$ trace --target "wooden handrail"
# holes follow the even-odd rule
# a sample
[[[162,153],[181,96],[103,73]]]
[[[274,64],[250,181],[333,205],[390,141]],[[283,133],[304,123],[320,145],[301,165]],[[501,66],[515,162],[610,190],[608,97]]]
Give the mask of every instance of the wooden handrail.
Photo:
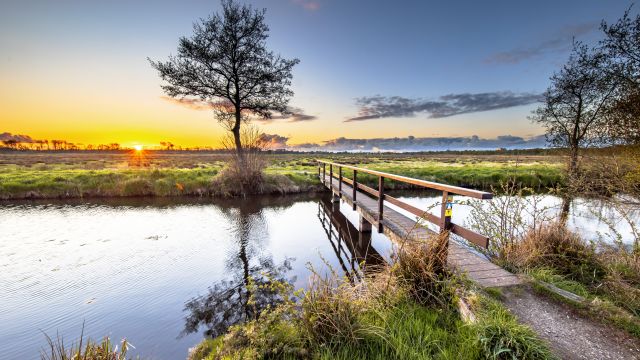
[[[377,198],[378,202],[377,216],[378,232],[382,232],[384,200],[416,216],[439,226],[442,233],[450,232],[458,235],[477,245],[484,247],[488,246],[488,237],[481,235],[452,222],[450,207],[452,201],[450,195],[455,194],[481,199],[492,199],[491,193],[433,182],[372,170],[322,160],[318,160],[319,174],[322,178],[322,182],[326,185],[326,165],[329,164],[329,187],[333,188],[333,178],[338,179],[338,192],[342,198],[342,183],[351,184],[353,193],[352,197],[354,211],[356,207],[357,190],[361,190]],[[438,216],[422,210],[384,193],[384,178],[442,191],[441,215]],[[362,184],[357,181],[357,175],[360,172],[378,176],[378,190]],[[345,178],[342,171],[343,168],[352,169],[354,174],[353,179]],[[333,166],[338,166],[338,174],[334,175]],[[322,174],[319,173],[322,166]]]
[[[461,195],[479,199],[492,199],[492,193],[455,186],[434,182],[418,179],[372,170],[361,168],[359,167],[321,160],[316,160],[320,163],[336,166],[343,168],[354,170],[360,173],[365,173],[414,185],[436,190],[445,191],[451,194]]]

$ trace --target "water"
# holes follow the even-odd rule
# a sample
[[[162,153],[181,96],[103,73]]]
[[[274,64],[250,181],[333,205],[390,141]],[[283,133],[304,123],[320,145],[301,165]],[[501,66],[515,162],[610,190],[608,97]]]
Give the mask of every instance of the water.
[[[46,344],[43,332],[54,337],[58,331],[68,343],[77,338],[84,322],[86,334],[96,339],[106,335],[117,341],[125,337],[136,347],[135,353],[153,359],[180,359],[186,357],[188,349],[199,342],[205,332],[216,333],[216,324],[201,324],[199,315],[224,310],[241,314],[242,295],[243,281],[247,272],[257,277],[264,271],[269,271],[275,278],[291,280],[296,288],[305,287],[310,273],[307,264],[326,272],[325,260],[338,271],[356,278],[363,270],[357,266],[362,259],[376,264],[389,257],[392,245],[385,237],[374,232],[371,236],[372,247],[366,246],[368,239],[357,232],[351,223],[357,224],[357,214],[342,203],[338,213],[325,196],[256,197],[247,199],[218,200],[168,199],[125,199],[66,202],[31,202],[0,204],[0,347],[3,359],[38,359],[39,350]],[[617,219],[616,211],[585,200],[573,204],[569,225],[595,238],[607,233],[608,226],[600,219]],[[422,209],[440,201],[439,195],[404,195],[400,198]],[[232,296],[231,301],[203,308],[197,297],[210,295],[210,287],[216,295],[225,294]],[[453,221],[464,224],[469,212],[468,206],[454,205]],[[556,212],[561,200],[550,196],[542,199]],[[617,222],[624,241],[630,241],[631,235],[623,222]],[[181,335],[185,327],[196,328],[196,332]],[[637,222],[640,215],[631,213]]]
[[[632,226],[640,231],[640,210],[635,199],[631,199],[633,203],[625,205],[622,200],[616,209],[605,202],[593,199],[577,198],[572,201],[567,222],[568,228],[579,233],[584,240],[608,243],[620,242],[627,246],[631,246],[635,238]],[[540,212],[540,217],[545,221],[559,220],[562,201],[560,197],[549,195],[534,195],[525,197],[522,208],[522,219],[526,222],[531,221],[531,213]],[[419,194],[407,192],[396,195],[399,199],[421,209],[428,209],[431,213],[439,216],[441,196],[430,193]],[[464,204],[468,201],[478,201],[462,196],[455,196],[452,217],[453,222],[468,227],[472,207]],[[389,206],[411,217],[415,217],[405,211],[394,206]],[[495,200],[500,201],[505,196],[495,196]],[[486,210],[487,200],[481,201]]]
[[[258,275],[264,269],[281,267],[288,260],[291,269],[278,272],[285,279],[295,279],[295,288],[304,287],[310,274],[307,262],[319,269],[326,269],[320,255],[340,272],[348,255],[343,252],[340,261],[320,219],[322,197],[291,196],[209,201],[177,200],[120,200],[68,203],[17,203],[0,205],[0,347],[3,359],[38,359],[39,350],[46,344],[43,332],[51,336],[59,332],[68,343],[78,337],[84,321],[87,334],[96,339],[106,335],[117,341],[125,337],[137,348],[134,353],[155,359],[185,359],[188,349],[200,341],[207,326],[200,326],[198,332],[179,337],[185,326],[185,304],[194,297],[207,294],[210,286],[240,279],[246,264]],[[389,255],[391,244],[378,234],[373,234],[372,242],[379,253]],[[345,208],[352,221],[357,220],[356,214]]]

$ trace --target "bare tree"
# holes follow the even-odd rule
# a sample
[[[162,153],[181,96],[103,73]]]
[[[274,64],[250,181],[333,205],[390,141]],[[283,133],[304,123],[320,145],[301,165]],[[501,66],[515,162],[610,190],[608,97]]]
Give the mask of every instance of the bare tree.
[[[603,131],[606,127],[606,108],[614,98],[618,82],[604,69],[608,66],[607,58],[603,53],[595,51],[580,43],[575,43],[568,61],[559,72],[555,73],[550,79],[551,84],[544,94],[543,104],[533,112],[531,119],[545,127],[547,131],[547,140],[553,145],[559,147],[567,147],[569,151],[568,177],[576,176],[578,170],[578,160],[581,149],[604,142]]]
[[[616,23],[608,24],[603,21],[600,27],[606,36],[601,42],[602,47],[606,54],[610,63],[609,72],[620,81],[620,95],[608,110],[609,124],[608,133],[614,143],[631,144],[640,144],[640,14],[632,19],[629,8]]]
[[[214,109],[215,116],[234,135],[235,149],[241,163],[245,162],[241,137],[241,124],[252,116],[271,118],[273,111],[289,115],[288,102],[294,91],[290,89],[293,67],[300,61],[296,59],[287,60],[266,49],[266,41],[269,29],[265,22],[265,10],[254,10],[251,6],[238,4],[232,0],[222,0],[222,14],[214,14],[207,19],[202,19],[193,26],[194,34],[189,38],[184,37],[180,38],[177,55],[164,62],[148,60],[166,84],[161,87],[169,96],[182,99],[190,97],[209,102]]]

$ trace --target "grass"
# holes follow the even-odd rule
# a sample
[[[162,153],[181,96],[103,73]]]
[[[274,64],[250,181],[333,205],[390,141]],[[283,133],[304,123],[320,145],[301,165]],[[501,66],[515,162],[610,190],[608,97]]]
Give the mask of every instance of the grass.
[[[541,286],[536,286],[537,290],[576,307],[579,311],[596,319],[603,320],[624,330],[635,336],[640,337],[640,258],[633,251],[618,245],[604,245],[596,246],[585,241],[577,235],[559,224],[552,223],[530,231],[527,235],[504,250],[502,258],[495,260],[515,271],[527,273],[536,280],[545,282],[585,298],[584,302],[576,303],[558,296]]]
[[[224,182],[219,175],[229,158],[224,155],[201,153],[177,152],[150,152],[143,161],[138,161],[128,152],[12,152],[0,154],[0,199],[105,197],[134,196],[211,196],[234,195],[234,190],[230,184]],[[522,160],[518,157],[499,155],[492,156],[403,154],[387,155],[370,154],[366,155],[336,154],[331,159],[372,169],[433,181],[442,182],[454,185],[485,189],[511,178],[529,187],[540,189],[554,186],[562,182],[562,166],[555,157],[531,156]],[[264,155],[267,164],[261,193],[291,193],[318,190],[317,169],[314,155],[303,154],[275,155]],[[361,173],[359,181],[375,186],[377,179]],[[387,185],[390,189],[407,187],[403,183],[388,181]]]
[[[433,272],[438,270],[437,253],[439,247],[410,244],[398,253],[394,265],[389,266],[355,284],[334,275],[327,277],[314,276],[308,290],[295,296],[284,296],[289,300],[265,312],[257,319],[230,327],[228,334],[212,339],[206,339],[191,351],[189,360],[215,359],[396,359],[553,359],[548,349],[530,329],[518,323],[514,317],[498,303],[483,295],[476,295],[474,305],[479,321],[473,325],[462,322],[454,304],[457,299],[453,288],[461,283],[450,274]],[[424,289],[429,289],[430,295],[425,294]]]
[[[78,341],[70,344],[65,344],[64,340],[59,335],[54,339],[45,334],[49,346],[42,350],[40,356],[41,360],[126,360],[128,350],[132,347],[125,339],[119,344],[114,344],[108,337],[104,337],[101,341],[97,342],[89,338],[84,339],[84,325],[83,330]]]

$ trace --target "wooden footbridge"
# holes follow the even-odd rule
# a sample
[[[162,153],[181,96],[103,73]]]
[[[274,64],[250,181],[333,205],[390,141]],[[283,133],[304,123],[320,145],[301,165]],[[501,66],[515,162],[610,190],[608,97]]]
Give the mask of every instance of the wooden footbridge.
[[[374,225],[379,233],[383,233],[396,244],[406,240],[423,240],[431,238],[438,233],[425,227],[423,221],[436,225],[444,235],[454,234],[478,246],[487,248],[489,242],[488,238],[451,221],[453,195],[460,195],[478,199],[492,199],[491,193],[422,180],[326,161],[318,160],[318,175],[322,183],[333,192],[333,200],[337,202],[341,200],[353,207],[360,215],[359,231],[369,233]],[[457,272],[464,273],[472,280],[484,287],[499,287],[520,284],[519,278],[494,264],[484,257],[475,253],[467,247],[449,239],[447,261],[449,266]],[[417,208],[385,193],[384,184],[386,180],[397,181],[442,192],[442,199],[439,216]],[[374,189],[358,182],[357,175],[361,173],[372,175],[378,178],[378,188]],[[414,216],[413,219],[397,210],[403,210]],[[345,168],[348,172],[349,177],[345,176]]]

